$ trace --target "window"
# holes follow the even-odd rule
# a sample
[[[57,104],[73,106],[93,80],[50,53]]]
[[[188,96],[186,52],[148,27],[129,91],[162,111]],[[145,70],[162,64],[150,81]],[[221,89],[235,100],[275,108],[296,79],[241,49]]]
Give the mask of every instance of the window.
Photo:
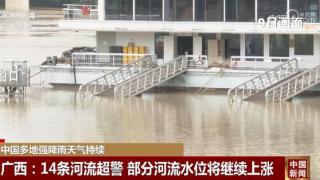
[[[176,16],[175,20],[178,21],[193,21],[193,0],[176,0]]]
[[[290,15],[293,15],[302,17],[306,20],[305,21],[313,23],[319,21],[319,4],[318,0],[290,0],[290,9],[294,10],[295,11],[291,11]],[[298,12],[293,12],[296,11]]]
[[[136,6],[135,13],[136,11],[135,18],[137,20],[162,20],[162,0],[136,0]]]
[[[174,14],[174,3],[175,5],[174,1],[176,0],[164,0],[165,2],[165,8],[164,6],[165,14],[165,20],[168,21],[173,21],[175,19],[174,16],[175,12]]]
[[[263,42],[264,42],[262,34],[248,34],[246,35],[245,36],[245,50],[246,56],[262,56],[264,55],[263,46],[264,48]]]
[[[226,58],[230,58],[232,56],[240,56],[240,35],[238,34],[222,34],[222,39],[224,39],[225,43],[225,56]]]
[[[270,36],[270,56],[283,57],[289,57],[289,35],[273,34],[271,35]]]
[[[133,0],[106,0],[106,5],[105,3],[106,9],[106,19],[109,20],[133,20]]]
[[[255,20],[255,0],[226,0],[226,21],[231,21],[250,22],[254,22]]]
[[[263,18],[265,19],[271,15],[277,16],[278,15],[286,15],[287,11],[287,0],[258,0],[258,18]]]
[[[294,41],[295,55],[313,55],[314,53],[314,44],[313,35],[295,35],[294,38],[295,38]]]
[[[198,21],[223,21],[223,1],[221,0],[196,0],[195,3],[195,20]]]
[[[165,0],[165,20],[168,21],[193,21],[193,0]]]
[[[155,54],[156,54],[158,59],[164,59],[164,36],[169,36],[169,34],[167,33],[155,33]]]

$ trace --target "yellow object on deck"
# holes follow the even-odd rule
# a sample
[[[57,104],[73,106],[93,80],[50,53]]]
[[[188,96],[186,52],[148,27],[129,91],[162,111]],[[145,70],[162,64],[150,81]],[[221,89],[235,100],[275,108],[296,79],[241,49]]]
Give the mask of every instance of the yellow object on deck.
[[[128,56],[124,55],[123,58],[123,64],[128,64]],[[123,54],[128,54],[128,47],[125,47],[124,45],[123,50]]]

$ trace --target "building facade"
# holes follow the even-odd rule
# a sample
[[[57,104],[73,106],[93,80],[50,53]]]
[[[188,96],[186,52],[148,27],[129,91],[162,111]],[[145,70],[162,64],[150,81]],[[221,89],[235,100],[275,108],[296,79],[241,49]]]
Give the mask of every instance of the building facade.
[[[319,63],[320,55],[320,37],[319,0],[314,0],[99,0],[97,10],[98,15],[96,19],[87,19],[69,20],[60,22],[60,28],[70,30],[86,30],[97,31],[97,46],[98,52],[110,53],[115,49],[111,47],[134,45],[147,47],[145,52],[157,55],[159,59],[169,60],[180,55],[188,54],[208,56],[210,65],[227,60],[234,56],[249,57],[301,57],[306,64],[312,66]]]

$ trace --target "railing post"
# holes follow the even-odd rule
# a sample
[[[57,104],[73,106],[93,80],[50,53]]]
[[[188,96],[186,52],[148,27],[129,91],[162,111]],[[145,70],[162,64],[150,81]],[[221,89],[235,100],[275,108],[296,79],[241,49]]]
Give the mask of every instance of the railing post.
[[[147,79],[147,75],[145,73],[144,78],[144,89],[146,89]]]
[[[316,70],[316,84],[318,82],[319,74],[319,65]]]
[[[283,86],[282,84],[280,88],[280,93],[279,100],[282,100],[282,96]]]

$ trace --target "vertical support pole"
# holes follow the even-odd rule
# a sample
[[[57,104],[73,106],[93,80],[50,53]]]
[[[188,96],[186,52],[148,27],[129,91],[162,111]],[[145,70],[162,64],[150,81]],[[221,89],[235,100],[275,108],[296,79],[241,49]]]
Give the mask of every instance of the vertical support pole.
[[[195,0],[193,0],[193,21],[195,21]]]
[[[135,17],[136,12],[135,14],[136,9],[135,8],[136,0],[133,0],[133,12],[132,17],[133,15],[133,20],[134,22],[136,18]]]
[[[162,0],[162,21],[165,21],[165,0]]]
[[[259,21],[258,20],[258,0],[255,0],[255,22]]]
[[[103,21],[105,20],[105,13],[106,15],[105,6],[105,0],[98,0],[98,20]]]

